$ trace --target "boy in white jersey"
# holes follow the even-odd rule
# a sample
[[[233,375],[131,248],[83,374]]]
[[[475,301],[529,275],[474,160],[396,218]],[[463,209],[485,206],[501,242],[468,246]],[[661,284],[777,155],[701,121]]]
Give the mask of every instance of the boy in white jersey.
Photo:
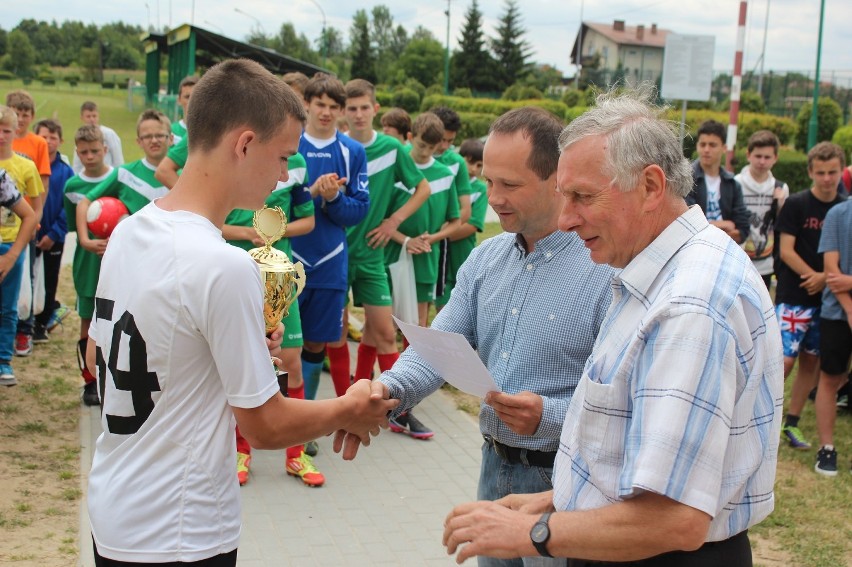
[[[304,112],[299,96],[255,62],[231,59],[210,68],[195,88],[187,122],[191,142],[189,158],[175,187],[166,195],[121,223],[111,237],[98,287],[87,362],[97,369],[103,404],[103,433],[97,441],[89,482],[88,501],[96,558],[133,563],[194,562],[198,565],[235,565],[240,531],[239,487],[234,476],[234,419],[252,446],[265,449],[283,448],[336,431],[335,446],[348,460],[386,421],[386,415],[396,404],[381,384],[361,381],[339,398],[314,402],[283,398],[269,356],[281,341],[281,326],[265,342],[262,286],[258,266],[245,252],[223,241],[221,228],[232,209],[259,209],[278,181],[287,181],[287,159],[296,153]]]
[[[154,199],[164,196],[168,191],[155,176],[157,167],[166,155],[171,144],[172,136],[169,119],[159,111],[149,109],[143,112],[137,120],[137,143],[145,154],[144,158],[115,168],[112,174],[86,194],[78,203],[76,214],[77,224],[85,226],[89,207],[92,201],[104,196],[116,197],[126,205],[130,214],[134,214]],[[97,252],[85,231],[78,234],[79,244],[88,250]]]
[[[80,318],[80,328],[78,344],[78,361],[84,385],[81,399],[85,405],[92,406],[100,404],[95,377],[86,367],[85,362],[89,326],[94,312],[94,300],[100,268],[101,258],[106,248],[106,240],[95,238],[88,230],[85,223],[81,226],[91,244],[89,250],[80,245],[75,247],[72,268],[75,291],[77,296],[76,309]],[[82,171],[67,181],[64,190],[63,205],[65,209],[69,232],[77,232],[77,242],[82,238],[77,224],[76,207],[86,194],[103,181],[113,172],[113,167],[105,163],[106,148],[102,131],[99,127],[87,124],[78,129],[74,137],[77,156],[83,167]]]

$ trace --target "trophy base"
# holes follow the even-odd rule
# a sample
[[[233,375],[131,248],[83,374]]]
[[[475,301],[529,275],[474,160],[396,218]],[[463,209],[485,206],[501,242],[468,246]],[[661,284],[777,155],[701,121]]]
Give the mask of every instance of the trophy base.
[[[285,371],[276,370],[276,374],[281,394],[288,398],[288,378],[289,374]]]

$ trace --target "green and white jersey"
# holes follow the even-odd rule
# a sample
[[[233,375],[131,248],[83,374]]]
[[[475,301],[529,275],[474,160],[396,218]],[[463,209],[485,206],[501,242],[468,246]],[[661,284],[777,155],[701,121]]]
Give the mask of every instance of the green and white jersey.
[[[78,245],[75,249],[72,266],[72,273],[75,289],[79,297],[95,298],[102,257],[86,250]],[[76,224],[76,208],[78,203],[92,190],[99,184],[114,174],[115,170],[110,166],[107,173],[97,178],[88,177],[83,172],[67,180],[65,187],[63,203],[66,215],[68,231],[78,231]],[[89,238],[96,238],[90,232]]]
[[[407,236],[416,237],[426,232],[433,234],[439,231],[444,223],[450,220],[459,218],[459,204],[455,184],[455,175],[444,165],[433,158],[426,164],[416,164],[430,186],[430,195],[426,203],[400,225],[398,230]],[[438,272],[439,246],[434,244],[431,253],[413,255],[416,283],[433,283],[437,282]],[[392,242],[386,246],[385,261],[389,264],[397,261],[401,248],[399,244]],[[404,187],[396,185],[397,190],[407,191]]]
[[[167,194],[169,190],[154,177],[155,167],[144,158],[121,166],[113,170],[112,174],[86,194],[86,198],[92,201],[104,196],[116,197],[126,205],[130,214],[134,214],[152,201]]]
[[[469,174],[465,160],[462,156],[452,149],[448,149],[442,154],[436,157],[437,160],[448,167],[452,172],[455,177],[455,181],[458,195],[468,195],[472,193]]]
[[[298,153],[288,158],[289,179],[285,182],[278,182],[277,186],[266,200],[265,204],[270,207],[278,206],[283,210],[289,221],[298,218],[310,217],[314,215],[314,204],[310,194],[306,164],[304,158]],[[252,226],[254,210],[236,209],[228,215],[225,221],[225,225],[242,226]],[[286,235],[272,246],[286,254],[292,261],[292,252],[290,239]],[[256,247],[251,241],[243,240],[227,240],[229,244],[248,250]]]
[[[171,123],[171,130],[173,135],[173,139],[172,144],[174,145],[178,144],[181,140],[185,138],[187,132],[185,119],[181,119],[180,121],[174,122]]]
[[[407,151],[398,140],[387,135],[374,132],[372,141],[364,145],[368,162],[367,169],[369,181],[370,205],[366,217],[357,225],[347,228],[349,265],[368,263],[382,263],[384,259],[384,252],[381,248],[376,249],[370,248],[367,243],[367,234],[378,226],[399,207],[394,207],[397,190],[393,187],[399,183],[411,192],[424,178]]]
[[[470,182],[472,190],[470,197],[471,201],[471,216],[466,223],[474,226],[478,232],[483,232],[488,203],[487,199],[486,186],[483,181],[475,177],[471,177]],[[447,281],[454,283],[459,268],[476,246],[477,235],[475,233],[463,239],[449,243],[448,256]]]
[[[188,153],[188,146],[187,137],[185,136],[179,141],[175,141],[168,151],[167,156],[171,160],[178,165],[178,169],[182,169],[186,164]]]

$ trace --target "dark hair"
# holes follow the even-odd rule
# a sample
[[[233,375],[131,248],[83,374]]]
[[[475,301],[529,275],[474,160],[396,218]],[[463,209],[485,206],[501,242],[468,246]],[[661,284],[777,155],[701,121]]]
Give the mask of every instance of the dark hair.
[[[431,109],[428,111],[438,116],[442,122],[445,130],[453,132],[458,132],[461,128],[461,120],[457,112],[445,106],[438,106]]]
[[[95,102],[91,101],[85,101],[81,106],[80,111],[81,113],[85,111],[97,111],[98,109],[97,105]]]
[[[716,120],[707,120],[700,125],[697,132],[696,139],[698,139],[702,134],[707,135],[713,135],[718,137],[724,144],[726,136],[726,126]]]
[[[399,133],[401,135],[406,138],[411,131],[412,127],[412,121],[409,114],[402,108],[395,107],[383,114],[380,121],[383,127],[384,126],[395,128]]]
[[[91,124],[85,124],[77,129],[74,139],[75,145],[80,142],[99,142],[104,143],[104,139],[102,131],[99,126],[89,125]]]
[[[440,118],[433,113],[429,112],[423,112],[415,120],[412,126],[412,134],[415,136],[420,136],[422,140],[428,144],[436,144],[442,141],[444,132],[444,128]]]
[[[223,61],[209,69],[194,88],[186,119],[189,150],[209,151],[215,148],[226,133],[235,128],[243,126],[256,132],[260,140],[264,141],[274,136],[289,118],[304,123],[305,113],[303,101],[291,88],[256,62],[245,59]]]
[[[139,134],[139,128],[143,121],[155,121],[159,123],[164,127],[166,131],[170,132],[171,122],[167,116],[158,110],[152,109],[145,109],[140,115],[137,120],[136,127],[137,137]]]
[[[812,170],[813,161],[817,160],[822,161],[828,161],[832,159],[837,158],[839,161],[841,169],[845,168],[845,157],[843,149],[838,145],[827,141],[816,144],[808,153],[808,171]]]
[[[476,138],[466,139],[460,146],[457,152],[469,161],[474,162],[482,161],[483,155],[484,143],[480,140]]]
[[[62,127],[58,120],[54,119],[44,119],[36,123],[33,130],[36,134],[42,128],[46,128],[50,133],[57,134],[62,141],[63,137]]]
[[[376,104],[375,88],[372,83],[364,79],[353,79],[345,84],[345,96],[347,100],[353,98],[364,96],[369,96],[372,103]]]
[[[21,90],[15,90],[9,92],[6,97],[6,106],[16,110],[20,110],[23,111],[28,110],[34,113],[35,111],[35,103],[33,98],[27,91]]]
[[[200,79],[197,75],[190,75],[185,77],[180,81],[178,91],[178,95],[181,94],[184,87],[193,87],[197,84]]]
[[[324,73],[316,73],[308,82],[305,88],[304,97],[305,101],[309,103],[312,99],[321,97],[326,95],[342,107],[345,105],[346,97],[344,86],[339,79],[331,75]]]
[[[750,154],[755,148],[764,147],[772,147],[776,155],[777,156],[780,143],[777,136],[772,132],[768,130],[759,130],[750,136],[747,147],[747,150]]]
[[[536,107],[521,107],[507,112],[493,122],[489,130],[489,136],[493,134],[513,134],[520,131],[525,138],[529,140],[531,148],[526,166],[542,180],[550,178],[556,171],[560,154],[559,148],[557,143],[563,127],[562,121],[553,114],[543,109]]]
[[[282,80],[295,91],[303,97],[306,86],[310,79],[303,73],[296,71],[294,72],[290,72],[282,75]]]

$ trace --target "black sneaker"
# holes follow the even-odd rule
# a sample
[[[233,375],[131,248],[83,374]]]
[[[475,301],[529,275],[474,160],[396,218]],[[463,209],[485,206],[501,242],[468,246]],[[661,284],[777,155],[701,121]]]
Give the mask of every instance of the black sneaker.
[[[44,344],[49,342],[48,334],[46,328],[39,325],[36,325],[34,329],[32,340],[34,344]]]
[[[82,398],[83,403],[87,406],[100,406],[101,404],[98,394],[97,389],[97,385],[95,381],[93,381],[85,384],[83,389]]]
[[[837,453],[832,445],[824,445],[818,452],[816,457],[815,472],[822,475],[832,477],[837,476]]]
[[[389,426],[391,430],[396,433],[402,433],[407,434],[416,439],[428,439],[434,436],[434,432],[417,419],[410,410],[396,417],[389,420]]]

